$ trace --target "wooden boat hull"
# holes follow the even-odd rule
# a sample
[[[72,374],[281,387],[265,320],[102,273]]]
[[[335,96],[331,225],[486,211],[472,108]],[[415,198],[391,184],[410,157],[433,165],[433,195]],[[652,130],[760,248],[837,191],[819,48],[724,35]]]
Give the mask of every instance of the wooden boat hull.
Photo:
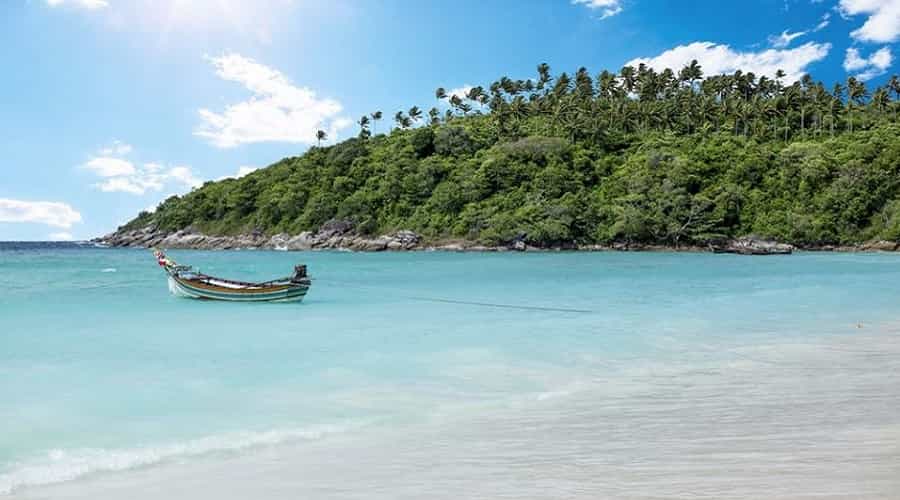
[[[309,288],[309,284],[294,283],[273,287],[268,287],[255,289],[241,288],[229,288],[212,285],[198,281],[185,279],[171,273],[168,278],[169,289],[176,296],[199,299],[248,302],[299,302],[304,298]]]

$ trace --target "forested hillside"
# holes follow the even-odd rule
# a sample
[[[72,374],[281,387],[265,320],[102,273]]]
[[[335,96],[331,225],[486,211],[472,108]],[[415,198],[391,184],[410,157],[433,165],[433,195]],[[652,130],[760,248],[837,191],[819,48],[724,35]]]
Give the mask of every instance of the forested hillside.
[[[296,234],[334,220],[351,221],[359,234],[381,234],[400,229],[414,230],[430,241],[456,238],[498,245],[519,238],[534,246],[623,242],[679,246],[753,234],[802,245],[849,244],[873,239],[900,240],[900,81],[895,75],[885,87],[870,89],[853,78],[828,88],[808,77],[791,84],[750,73],[704,77],[696,62],[680,70],[657,72],[645,66],[591,76],[586,69],[553,77],[545,64],[533,80],[500,79],[486,88],[474,87],[464,97],[436,89],[437,105],[426,113],[416,107],[394,114],[392,131],[376,135],[377,128],[386,128],[381,111],[359,118],[360,135],[331,146],[317,147],[240,178],[207,183],[184,196],[168,198],[154,213],[143,213],[121,229],[152,227],[172,231],[189,227],[213,236],[253,232]]]

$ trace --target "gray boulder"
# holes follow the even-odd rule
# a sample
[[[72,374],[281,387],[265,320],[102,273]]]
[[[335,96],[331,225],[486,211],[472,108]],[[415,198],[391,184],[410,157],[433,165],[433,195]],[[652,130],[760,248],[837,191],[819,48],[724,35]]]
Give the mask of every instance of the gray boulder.
[[[728,241],[726,245],[712,248],[716,253],[731,253],[743,255],[778,255],[791,254],[794,249],[793,245],[778,242],[753,236],[747,236]]]

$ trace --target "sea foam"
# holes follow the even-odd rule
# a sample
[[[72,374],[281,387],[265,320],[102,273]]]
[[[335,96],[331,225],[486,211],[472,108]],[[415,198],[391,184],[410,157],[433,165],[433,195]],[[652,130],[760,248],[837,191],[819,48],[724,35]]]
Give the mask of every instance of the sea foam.
[[[174,460],[223,453],[231,453],[247,451],[252,449],[300,441],[313,441],[331,435],[344,433],[359,428],[362,424],[343,424],[313,426],[306,428],[287,429],[256,432],[237,432],[205,437],[178,443],[119,450],[86,448],[71,450],[56,449],[30,461],[13,465],[8,472],[0,474],[0,495],[8,495],[24,487],[46,485],[68,481],[97,473],[122,471],[159,464]]]

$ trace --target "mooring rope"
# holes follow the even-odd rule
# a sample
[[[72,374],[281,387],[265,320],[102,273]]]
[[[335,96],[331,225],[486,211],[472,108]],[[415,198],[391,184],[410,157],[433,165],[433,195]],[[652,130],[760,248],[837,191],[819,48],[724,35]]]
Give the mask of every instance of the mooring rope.
[[[554,312],[577,313],[583,314],[596,312],[596,311],[584,309],[564,308],[540,306],[522,305],[468,301],[442,298],[422,297],[418,297],[406,296],[412,300],[416,300],[434,302],[477,306],[486,307],[539,311]]]
[[[600,314],[597,310],[545,306],[541,306],[462,300],[442,297],[411,295],[405,290],[389,287],[365,285],[327,278],[311,278],[315,281],[324,281],[345,287],[369,291],[388,292],[393,293],[396,297],[410,300],[506,309],[577,314]],[[741,352],[741,348],[753,346],[710,346],[707,342],[711,340],[727,340],[726,336],[702,336],[695,334],[683,334],[676,337],[665,333],[659,333],[653,337],[657,340],[665,340],[677,345],[682,344],[686,341],[694,341],[689,345],[692,352],[704,354],[708,356],[726,353],[738,359],[754,363],[779,367],[807,372],[818,370],[818,368],[810,368],[800,363],[782,360],[764,359]],[[667,351],[672,349],[661,348]]]
[[[393,292],[396,296],[410,300],[450,304],[467,305],[481,307],[537,311],[571,313],[583,314],[596,313],[597,311],[585,309],[570,308],[514,304],[464,300],[440,297],[423,296],[415,295],[407,295],[408,292],[381,286],[371,286],[355,284],[332,279],[313,278],[314,281],[326,281],[346,287],[355,288],[363,290],[388,291]]]

